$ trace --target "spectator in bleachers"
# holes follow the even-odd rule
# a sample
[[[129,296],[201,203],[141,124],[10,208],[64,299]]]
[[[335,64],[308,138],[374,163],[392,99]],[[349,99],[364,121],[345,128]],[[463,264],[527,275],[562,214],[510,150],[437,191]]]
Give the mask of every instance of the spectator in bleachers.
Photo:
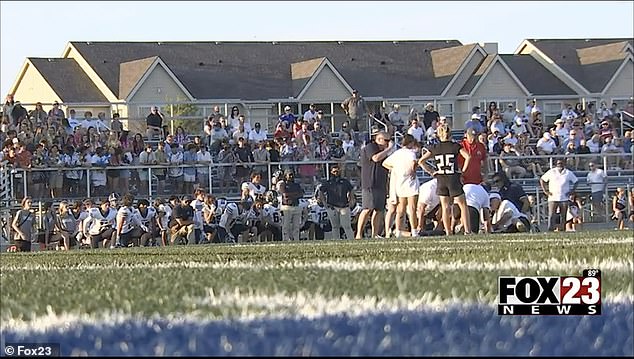
[[[502,167],[507,176],[514,179],[517,178],[523,178],[526,174],[526,169],[522,165],[521,160],[520,162],[521,155],[518,153],[513,144],[505,142],[499,160]]]
[[[48,117],[52,119],[55,122],[59,122],[64,118],[66,118],[64,111],[59,107],[59,102],[55,101],[52,108],[48,113]]]
[[[183,183],[184,187],[182,193],[193,193],[194,189],[194,185],[196,182],[196,168],[195,166],[197,162],[197,150],[196,146],[192,143],[188,143],[185,148],[185,150],[183,153],[183,164],[187,166],[183,168]]]
[[[161,141],[157,143],[157,148],[154,152],[154,157],[157,165],[161,166],[165,166],[169,164],[169,158],[165,151],[165,143]],[[151,172],[157,177],[157,195],[164,195],[165,182],[166,178],[166,170],[163,168],[157,168]]]
[[[548,197],[549,230],[564,231],[565,217],[567,210],[567,201],[571,192],[574,192],[577,186],[578,180],[574,173],[565,168],[565,162],[561,159],[557,159],[555,167],[548,170],[540,179],[541,188]]]
[[[211,136],[210,152],[213,154],[218,153],[221,149],[221,144],[228,140],[229,136],[226,130],[222,126],[220,122],[214,122],[213,129]]]
[[[171,166],[169,170],[169,175],[171,184],[172,192],[178,194],[183,194],[183,169],[182,165],[184,160],[183,148],[175,144],[169,157],[169,162]]]
[[[271,162],[270,157],[270,153],[266,147],[266,141],[258,141],[255,146],[256,146],[252,153],[254,162],[262,164],[267,164]],[[262,174],[266,178],[268,178],[268,167],[264,165],[256,165],[253,170]]]
[[[232,139],[233,143],[237,144],[240,137],[246,140],[249,138],[249,134],[245,129],[244,124],[242,124],[238,123],[238,125],[235,129],[235,130],[232,134]]]
[[[544,132],[544,126],[542,117],[542,113],[539,111],[535,111],[531,113],[529,124],[531,128],[531,130],[533,134],[540,134]]]
[[[486,114],[489,121],[493,118],[494,115],[499,114],[499,111],[497,107],[497,103],[495,102],[490,102],[487,108],[487,112]]]
[[[266,130],[262,130],[260,122],[256,122],[254,125],[254,130],[250,131],[248,137],[249,143],[256,143],[265,141],[267,139],[267,135]]]
[[[35,123],[38,127],[47,125],[48,116],[47,112],[43,110],[43,107],[41,102],[37,102],[34,110],[30,111],[28,115],[29,115],[29,119]]]
[[[405,126],[405,122],[402,115],[399,111],[400,111],[400,105],[398,104],[394,104],[393,107],[392,111],[388,114],[388,118],[390,122],[398,131],[402,133],[403,131],[403,127]]]
[[[506,127],[500,115],[496,113],[490,118],[489,123],[489,128],[490,132],[499,132],[500,136],[505,137],[507,132]]]
[[[220,193],[227,193],[227,186],[231,183],[234,170],[232,164],[236,162],[234,151],[231,150],[229,144],[226,142],[222,142],[221,147],[222,148],[218,154],[218,163],[225,166],[218,167],[217,171],[220,188]]]
[[[283,126],[285,131],[288,132],[292,132],[292,127],[297,119],[297,115],[296,117],[292,112],[292,108],[288,105],[284,107],[284,113],[279,116],[279,121]]]
[[[514,118],[516,117],[516,112],[513,104],[508,104],[506,109],[502,114],[502,118],[504,123],[507,128],[511,126],[514,122]]]
[[[358,90],[354,89],[351,96],[344,100],[340,105],[348,117],[350,124],[351,129],[357,132],[364,132],[369,130],[368,128],[367,117],[370,112],[368,105],[364,98],[359,94]]]
[[[209,166],[213,164],[213,159],[211,154],[208,149],[203,143],[198,146],[196,146],[197,150],[196,155],[196,163],[204,166],[196,168],[196,172],[197,182],[200,187],[208,191],[209,189]]]
[[[254,162],[253,156],[250,147],[246,143],[244,137],[239,137],[237,143],[237,148],[235,149],[236,167],[236,181],[239,183],[246,181],[251,171],[250,165],[245,164]]]
[[[30,123],[27,110],[22,106],[20,101],[16,101],[11,113],[13,120],[15,121],[13,125],[18,128],[24,121],[30,125]]]
[[[152,106],[150,114],[146,118],[146,135],[148,139],[153,139],[156,135],[160,139],[162,139],[164,134],[162,133],[163,129],[163,125],[164,117],[160,110],[158,106]]]
[[[407,130],[407,134],[409,134],[413,136],[419,143],[423,143],[425,133],[423,128],[419,126],[419,123],[417,118],[413,118],[411,121],[411,125],[410,126]]]
[[[480,120],[480,115],[478,114],[472,114],[470,119],[465,123],[465,130],[472,128],[478,133],[486,132],[485,129]]]
[[[502,139],[499,132],[497,130],[492,133],[488,135],[487,142],[487,147],[489,154],[494,155],[499,155],[502,151]]]
[[[316,105],[314,104],[310,104],[308,109],[303,115],[303,120],[308,123],[309,127],[313,128],[312,127],[317,117]]]
[[[432,103],[427,103],[425,108],[425,112],[423,114],[423,123],[425,128],[428,129],[432,127],[432,123],[435,121],[437,125],[440,118],[440,114],[436,111],[434,109],[434,104]]]
[[[240,112],[238,106],[233,106],[231,109],[231,113],[229,114],[228,121],[230,128],[234,131],[237,129],[240,121]],[[219,113],[219,106],[218,108],[218,115]]]
[[[174,141],[177,145],[181,146],[185,146],[189,141],[188,135],[186,134],[184,128],[180,125],[176,128],[174,136]],[[135,138],[136,140],[136,135]]]
[[[557,146],[550,133],[545,131],[543,135],[538,141],[536,145],[536,150],[539,155],[551,155],[557,152]]]
[[[2,112],[4,116],[7,116],[11,128],[14,128],[16,123],[15,120],[12,115],[12,112],[15,105],[14,96],[13,94],[7,94],[5,102],[3,105]]]
[[[555,129],[554,131],[558,138],[562,141],[568,137],[569,131],[567,127],[565,126],[565,122],[562,118],[558,118],[554,123],[555,125]]]
[[[623,152],[622,148],[619,149],[615,144],[612,137],[608,137],[604,139],[604,144],[601,149],[601,154],[618,154]],[[613,169],[619,168],[620,160],[619,156],[608,156],[607,159],[608,167],[615,168]]]

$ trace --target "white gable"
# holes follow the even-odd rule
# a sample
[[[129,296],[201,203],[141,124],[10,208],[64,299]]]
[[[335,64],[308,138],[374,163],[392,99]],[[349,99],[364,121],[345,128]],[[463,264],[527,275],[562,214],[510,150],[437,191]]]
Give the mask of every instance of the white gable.
[[[494,66],[486,75],[474,93],[472,97],[485,98],[498,98],[515,97],[522,98],[527,96],[525,92],[522,89],[499,62],[495,62]]]
[[[301,100],[305,102],[319,102],[342,101],[350,96],[350,92],[345,85],[336,75],[329,65],[325,65],[312,82],[308,84],[308,88],[305,90]]]

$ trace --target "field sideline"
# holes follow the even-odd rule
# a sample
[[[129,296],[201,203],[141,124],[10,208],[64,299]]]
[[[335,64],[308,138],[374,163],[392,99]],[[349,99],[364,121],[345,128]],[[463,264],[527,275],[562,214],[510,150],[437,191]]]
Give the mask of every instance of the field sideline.
[[[629,230],[575,233],[483,236],[377,241],[336,241],[156,248],[0,254],[1,343],[19,341],[60,342],[63,355],[505,355],[584,355],[617,356],[634,355],[634,241]],[[580,275],[585,268],[601,268],[603,315],[591,317],[503,317],[496,314],[498,275]]]

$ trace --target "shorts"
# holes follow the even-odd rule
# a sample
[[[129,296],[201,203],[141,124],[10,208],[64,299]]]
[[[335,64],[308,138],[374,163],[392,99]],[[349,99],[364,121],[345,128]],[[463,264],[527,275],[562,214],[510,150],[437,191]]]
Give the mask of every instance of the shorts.
[[[371,189],[362,189],[362,209],[373,209],[381,211],[385,210],[386,202],[386,195],[385,191],[380,189],[373,188]]]
[[[449,197],[457,197],[464,194],[463,187],[461,180],[460,175],[454,175],[448,176],[438,175],[437,194],[440,196]]]
[[[599,192],[592,192],[591,195],[591,200],[594,204],[595,203],[603,202],[603,194],[605,194],[601,191],[597,191]]]

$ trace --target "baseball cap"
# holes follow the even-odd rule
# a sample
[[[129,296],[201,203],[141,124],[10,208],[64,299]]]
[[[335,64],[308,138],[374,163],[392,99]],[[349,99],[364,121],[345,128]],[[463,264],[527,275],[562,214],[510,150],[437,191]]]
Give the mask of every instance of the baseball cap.
[[[286,111],[291,110],[291,107],[289,106],[285,106],[284,109]]]
[[[427,103],[425,107],[432,107],[435,105],[432,103]]]

